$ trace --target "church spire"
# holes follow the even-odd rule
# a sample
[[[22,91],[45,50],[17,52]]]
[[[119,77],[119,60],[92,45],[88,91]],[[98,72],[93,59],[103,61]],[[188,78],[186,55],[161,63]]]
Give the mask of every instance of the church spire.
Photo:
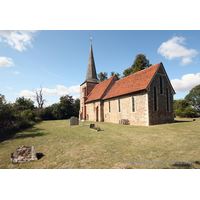
[[[95,65],[93,54],[92,45],[92,37],[90,40],[90,46],[89,57],[87,69],[86,80],[88,82],[95,82],[99,83],[100,82],[97,78],[96,70]]]

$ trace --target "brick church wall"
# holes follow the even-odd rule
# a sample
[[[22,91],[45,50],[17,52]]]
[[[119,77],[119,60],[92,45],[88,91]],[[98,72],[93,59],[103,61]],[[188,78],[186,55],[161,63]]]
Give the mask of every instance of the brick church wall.
[[[90,95],[89,94],[95,86],[95,85],[99,84],[97,83],[87,82],[83,84],[80,86],[80,107],[79,116],[79,120],[81,120],[80,113],[82,113],[83,102],[84,92],[84,88],[86,88],[86,96]],[[87,114],[86,117],[87,119]],[[86,111],[87,113],[87,110]]]
[[[148,97],[149,109],[149,125],[152,125],[166,123],[170,123],[174,121],[173,99],[173,92],[166,76],[162,67],[160,67],[153,80],[150,86],[148,93],[149,93]],[[157,96],[157,111],[154,111],[154,86],[156,86]],[[167,111],[167,99],[166,88],[168,88],[169,96],[169,111]],[[162,77],[163,85],[163,94],[160,93],[160,77]]]
[[[130,125],[138,125],[147,126],[148,124],[148,96],[147,92],[138,92],[138,93],[127,95],[110,99],[104,101],[104,121],[107,122],[120,123],[121,119],[128,119],[130,123]],[[132,112],[132,97],[134,97],[135,107],[135,112]],[[119,112],[118,107],[118,99],[120,99],[120,102],[121,112]],[[110,102],[110,107],[111,111],[109,114],[109,100]]]

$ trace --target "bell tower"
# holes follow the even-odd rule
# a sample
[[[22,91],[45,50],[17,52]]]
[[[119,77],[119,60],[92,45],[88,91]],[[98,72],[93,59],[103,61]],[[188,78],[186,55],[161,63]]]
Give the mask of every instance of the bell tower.
[[[85,101],[86,101],[88,96],[92,90],[95,86],[96,85],[100,83],[100,81],[97,77],[95,65],[93,53],[92,44],[92,39],[91,37],[90,43],[90,47],[88,63],[86,76],[86,80],[80,85],[80,107],[79,116],[79,120],[87,120],[86,113],[86,108]]]

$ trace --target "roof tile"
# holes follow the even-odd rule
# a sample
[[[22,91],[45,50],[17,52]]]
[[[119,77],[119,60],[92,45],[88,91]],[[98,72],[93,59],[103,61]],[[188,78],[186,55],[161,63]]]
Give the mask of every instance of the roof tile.
[[[146,69],[142,70],[138,72],[128,76],[115,82],[111,89],[103,99],[103,100],[119,96],[131,93],[142,90],[146,89],[152,79],[154,75],[161,63],[161,62],[157,64]]]
[[[86,101],[87,104],[88,102],[101,99],[105,92],[108,87],[116,75],[115,75],[110,78],[96,85],[93,89],[88,96],[87,100]]]

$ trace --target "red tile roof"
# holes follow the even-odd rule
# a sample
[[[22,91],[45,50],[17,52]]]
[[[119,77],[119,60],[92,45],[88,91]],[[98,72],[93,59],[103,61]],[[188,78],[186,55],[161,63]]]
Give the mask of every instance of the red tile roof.
[[[93,89],[88,96],[87,100],[86,101],[87,104],[88,102],[101,99],[105,92],[108,87],[116,75],[115,75],[110,78],[96,85]]]
[[[115,82],[111,89],[103,99],[103,100],[119,96],[131,93],[142,90],[146,89],[152,79],[154,75],[161,63],[161,62],[157,64],[146,69],[142,70],[138,72],[128,76]]]

